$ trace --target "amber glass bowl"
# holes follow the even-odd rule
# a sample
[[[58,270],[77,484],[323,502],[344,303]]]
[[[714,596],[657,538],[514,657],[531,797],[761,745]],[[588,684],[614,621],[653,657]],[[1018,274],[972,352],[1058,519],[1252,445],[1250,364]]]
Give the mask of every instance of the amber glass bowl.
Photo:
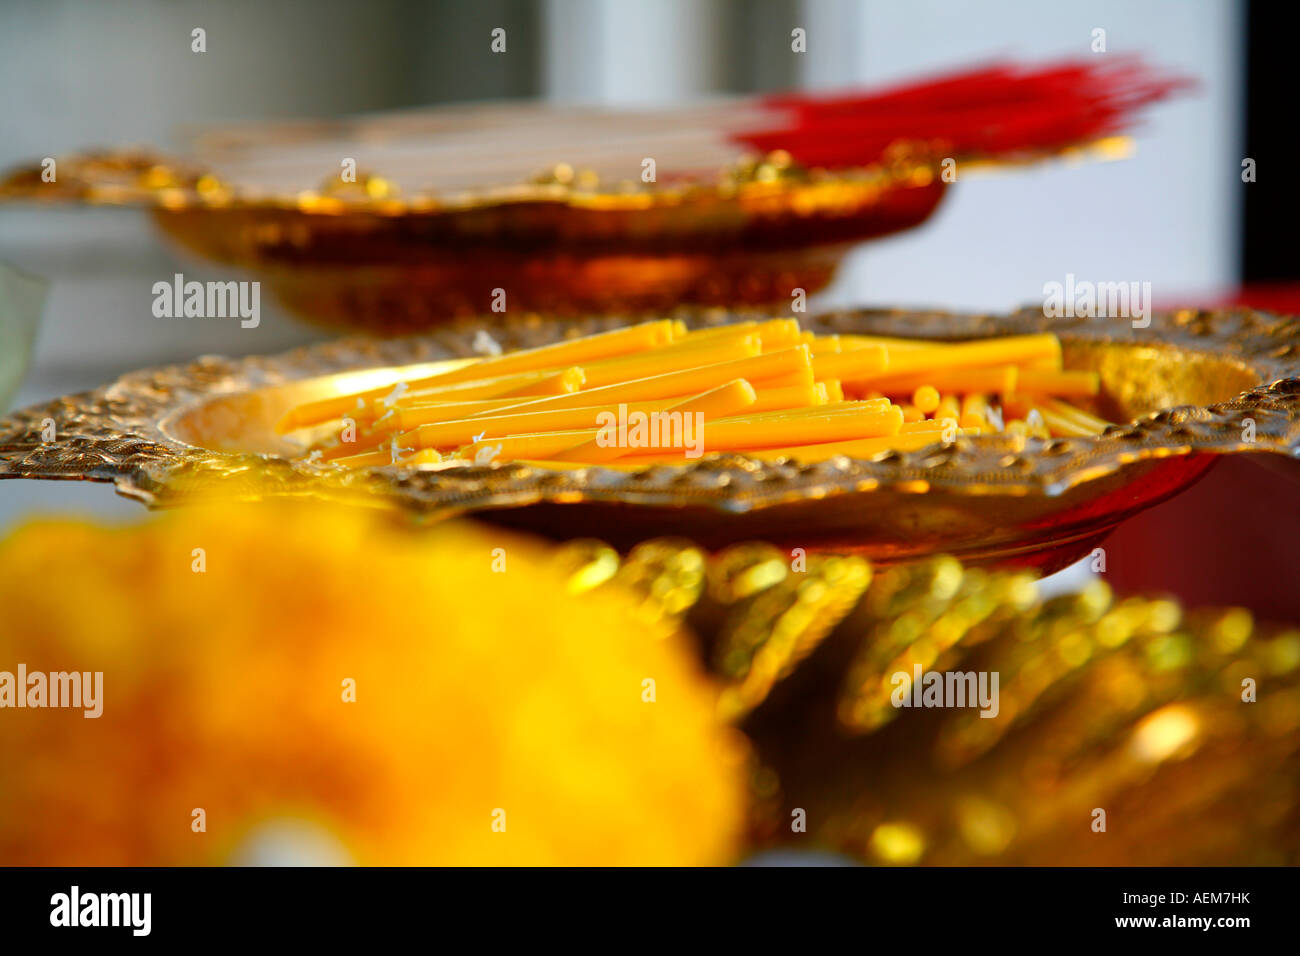
[[[876,165],[844,171],[802,170],[780,152],[721,169],[713,179],[655,183],[600,183],[566,168],[546,171],[528,183],[462,194],[399,196],[378,175],[304,192],[261,194],[229,186],[207,172],[153,153],[115,152],[63,157],[54,183],[43,181],[40,166],[21,167],[0,181],[0,200],[130,206],[147,209],[160,230],[186,249],[212,261],[250,270],[300,318],[327,327],[387,335],[424,331],[454,318],[488,313],[503,293],[507,309],[565,316],[661,311],[684,304],[702,306],[790,305],[796,289],[810,295],[827,285],[851,244],[917,226],[934,212],[947,188],[932,157],[918,146],[902,143]]]

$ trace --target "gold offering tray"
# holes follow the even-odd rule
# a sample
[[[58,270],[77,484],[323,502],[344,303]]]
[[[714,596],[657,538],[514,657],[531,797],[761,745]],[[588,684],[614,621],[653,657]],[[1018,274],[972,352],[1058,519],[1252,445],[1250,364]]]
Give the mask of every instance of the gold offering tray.
[[[506,290],[510,309],[570,315],[670,309],[678,305],[741,306],[788,302],[796,287],[810,294],[826,287],[851,244],[916,226],[929,217],[945,194],[938,158],[919,144],[899,143],[876,165],[836,171],[803,169],[781,152],[720,165],[712,176],[652,183],[618,180],[562,164],[503,186],[416,191],[399,190],[391,179],[361,171],[355,183],[343,183],[323,160],[313,179],[296,170],[298,189],[276,182],[258,188],[225,177],[210,167],[148,151],[108,151],[60,157],[55,181],[45,182],[39,164],[14,170],[0,181],[0,201],[139,207],[148,210],[160,230],[185,248],[213,261],[253,271],[293,312],[314,323],[381,334],[409,333],[487,311],[498,289]]]
[[[501,524],[557,537],[597,536],[623,549],[666,533],[685,535],[708,549],[760,538],[780,546],[860,554],[885,563],[948,552],[968,561],[1060,567],[1086,553],[1118,522],[1190,485],[1222,453],[1264,453],[1300,457],[1300,319],[1247,310],[1156,314],[1142,330],[1123,320],[1045,317],[1036,309],[1001,316],[894,310],[858,310],[821,315],[802,324],[818,334],[853,333],[951,340],[1046,331],[1059,335],[1066,367],[1099,371],[1103,391],[1091,409],[1116,424],[1099,437],[1041,439],[1011,435],[960,436],[955,442],[861,460],[763,462],[737,454],[709,455],[692,464],[651,466],[639,471],[594,467],[560,471],[519,463],[350,469],[304,460],[305,448],[273,427],[291,406],[363,388],[384,386],[472,358],[475,333],[486,328],[506,349],[530,347],[617,327],[623,320],[609,318],[546,322],[535,317],[457,324],[411,339],[333,341],[274,356],[239,359],[204,357],[189,364],[135,372],[106,387],[22,410],[0,420],[0,476],[111,481],[122,494],[162,508],[207,495],[310,495],[401,509],[430,519],[469,512]],[[693,328],[750,316],[697,312],[680,316]]]

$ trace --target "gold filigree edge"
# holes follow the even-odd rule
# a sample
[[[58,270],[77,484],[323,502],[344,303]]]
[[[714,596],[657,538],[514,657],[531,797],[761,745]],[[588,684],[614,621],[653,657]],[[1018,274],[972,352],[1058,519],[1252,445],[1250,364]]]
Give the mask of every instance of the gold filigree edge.
[[[709,202],[754,192],[765,195],[775,187],[843,188],[873,195],[885,188],[928,185],[935,181],[940,159],[924,143],[898,142],[877,163],[844,169],[809,169],[791,161],[784,151],[743,158],[718,170],[714,179],[694,178],[672,183],[600,182],[561,164],[519,184],[444,192],[422,191],[404,195],[393,191],[382,175],[362,174],[358,183],[341,186],[327,175],[321,187],[279,194],[232,186],[202,167],[148,150],[102,150],[57,157],[59,180],[45,182],[40,164],[23,165],[0,175],[0,201],[19,201],[150,207],[167,211],[244,209],[294,211],[307,215],[334,216],[345,213],[391,216],[464,212],[517,204],[542,203],[611,210],[641,211],[650,206],[677,206],[697,200]],[[1053,152],[1023,160],[1051,158]],[[384,187],[372,190],[371,181]]]

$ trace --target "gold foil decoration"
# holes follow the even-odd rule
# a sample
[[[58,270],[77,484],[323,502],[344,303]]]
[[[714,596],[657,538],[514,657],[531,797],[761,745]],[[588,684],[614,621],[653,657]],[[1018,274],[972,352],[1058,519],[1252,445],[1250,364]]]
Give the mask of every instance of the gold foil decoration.
[[[1030,572],[965,568],[948,557],[872,570],[863,560],[810,554],[799,573],[790,568],[791,556],[766,544],[730,548],[707,558],[685,618],[700,637],[702,654],[720,683],[719,705],[752,739],[756,754],[751,783],[756,846],[830,850],[874,864],[1186,865],[1300,862],[1300,631],[1259,626],[1242,608],[1187,611],[1165,596],[1115,598],[1102,580],[1071,593],[1040,601]],[[978,708],[895,709],[880,685],[881,676],[918,660],[928,669],[999,673],[997,716],[982,717]],[[651,615],[682,615],[681,590],[647,569],[672,567],[675,548],[694,566],[699,550],[663,540],[651,544],[606,586],[636,585]],[[790,829],[792,807],[806,814],[807,833]],[[1247,679],[1259,688],[1250,700]]]

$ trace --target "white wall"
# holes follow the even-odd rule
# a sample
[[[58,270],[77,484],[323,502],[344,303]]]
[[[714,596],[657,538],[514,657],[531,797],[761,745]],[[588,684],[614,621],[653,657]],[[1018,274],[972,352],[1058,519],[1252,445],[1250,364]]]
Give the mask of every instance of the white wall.
[[[545,0],[543,23],[546,54],[542,84],[547,96],[558,101],[626,105],[664,104],[680,101],[715,89],[723,82],[725,58],[718,54],[730,40],[723,32],[720,5],[694,0],[659,0],[655,2],[596,0]]]
[[[1138,155],[1126,161],[1070,167],[1060,163],[957,183],[933,220],[920,230],[862,248],[821,302],[839,304],[870,302],[996,309],[1042,300],[1042,285],[1072,272],[1081,279],[1150,281],[1157,303],[1212,292],[1236,282],[1242,129],[1239,116],[1243,7],[1228,0],[1004,0],[983,3],[943,0],[855,3],[850,0],[803,0],[810,45],[804,77],[816,87],[877,82],[1002,57],[1028,61],[1091,57],[1092,29],[1105,28],[1108,53],[1140,52],[1150,63],[1198,77],[1203,87],[1196,93],[1150,109],[1137,135]],[[816,55],[821,42],[830,48],[825,56]]]

